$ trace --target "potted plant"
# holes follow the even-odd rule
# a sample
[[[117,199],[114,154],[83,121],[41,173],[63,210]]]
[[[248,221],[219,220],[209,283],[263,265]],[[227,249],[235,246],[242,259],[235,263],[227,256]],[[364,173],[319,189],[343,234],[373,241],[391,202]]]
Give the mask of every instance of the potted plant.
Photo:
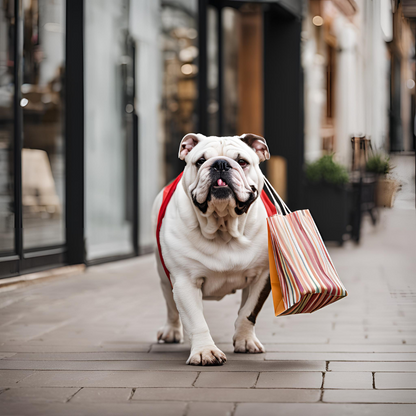
[[[337,241],[342,245],[344,240],[343,238],[347,228],[350,205],[348,188],[349,176],[345,167],[333,160],[333,155],[325,155],[313,163],[307,163],[305,172],[306,180],[305,198],[306,206],[310,211],[320,232],[323,239],[327,241]]]
[[[388,176],[394,167],[390,164],[390,157],[379,154],[376,154],[369,158],[366,164],[366,171],[377,175],[376,194],[376,205],[379,207],[393,207],[395,196],[399,186],[398,181],[388,177]]]

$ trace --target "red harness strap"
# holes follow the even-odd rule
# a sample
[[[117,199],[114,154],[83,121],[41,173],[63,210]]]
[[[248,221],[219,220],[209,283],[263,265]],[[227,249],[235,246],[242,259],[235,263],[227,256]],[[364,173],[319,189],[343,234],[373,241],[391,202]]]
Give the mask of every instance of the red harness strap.
[[[170,273],[165,264],[162,253],[160,242],[160,231],[163,219],[165,215],[167,207],[180,180],[182,177],[183,171],[176,179],[164,188],[163,193],[163,197],[161,206],[159,211],[157,223],[156,234],[157,243],[159,255],[162,265],[167,276],[171,284]],[[263,190],[260,196],[262,201],[264,205],[268,216],[272,216],[277,214],[276,208],[267,195],[264,190]]]

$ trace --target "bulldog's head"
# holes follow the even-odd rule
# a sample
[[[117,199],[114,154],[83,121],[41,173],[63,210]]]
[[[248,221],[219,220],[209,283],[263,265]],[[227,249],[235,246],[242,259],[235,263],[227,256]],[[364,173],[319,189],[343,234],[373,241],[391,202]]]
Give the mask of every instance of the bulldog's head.
[[[190,133],[184,136],[181,142],[179,150],[179,158],[186,161],[186,165],[182,181],[186,192],[202,215],[208,216],[215,212],[222,217],[229,215],[234,217],[246,213],[251,205],[255,201],[263,187],[263,176],[259,167],[259,163],[270,158],[269,150],[265,138],[252,134],[245,134],[241,136],[225,137],[207,137],[201,134]]]

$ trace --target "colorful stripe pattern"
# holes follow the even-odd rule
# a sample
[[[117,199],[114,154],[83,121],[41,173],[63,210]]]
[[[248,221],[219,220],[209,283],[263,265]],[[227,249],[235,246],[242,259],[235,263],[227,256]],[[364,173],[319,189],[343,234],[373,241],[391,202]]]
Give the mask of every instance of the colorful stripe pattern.
[[[347,292],[340,280],[309,210],[302,210],[284,215],[278,214],[267,218],[269,233],[269,255],[272,290],[276,316],[303,313],[311,313],[346,296]]]

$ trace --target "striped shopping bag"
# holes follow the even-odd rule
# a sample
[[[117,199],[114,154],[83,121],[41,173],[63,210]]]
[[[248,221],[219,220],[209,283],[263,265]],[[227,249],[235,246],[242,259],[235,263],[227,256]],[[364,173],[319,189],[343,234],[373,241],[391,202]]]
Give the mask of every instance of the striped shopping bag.
[[[268,180],[264,178],[267,187],[277,210],[277,214],[267,218],[269,242],[269,257],[270,275],[273,299],[276,316],[313,312],[346,296],[347,292],[344,286],[340,280],[309,210],[291,211],[273,188]]]

